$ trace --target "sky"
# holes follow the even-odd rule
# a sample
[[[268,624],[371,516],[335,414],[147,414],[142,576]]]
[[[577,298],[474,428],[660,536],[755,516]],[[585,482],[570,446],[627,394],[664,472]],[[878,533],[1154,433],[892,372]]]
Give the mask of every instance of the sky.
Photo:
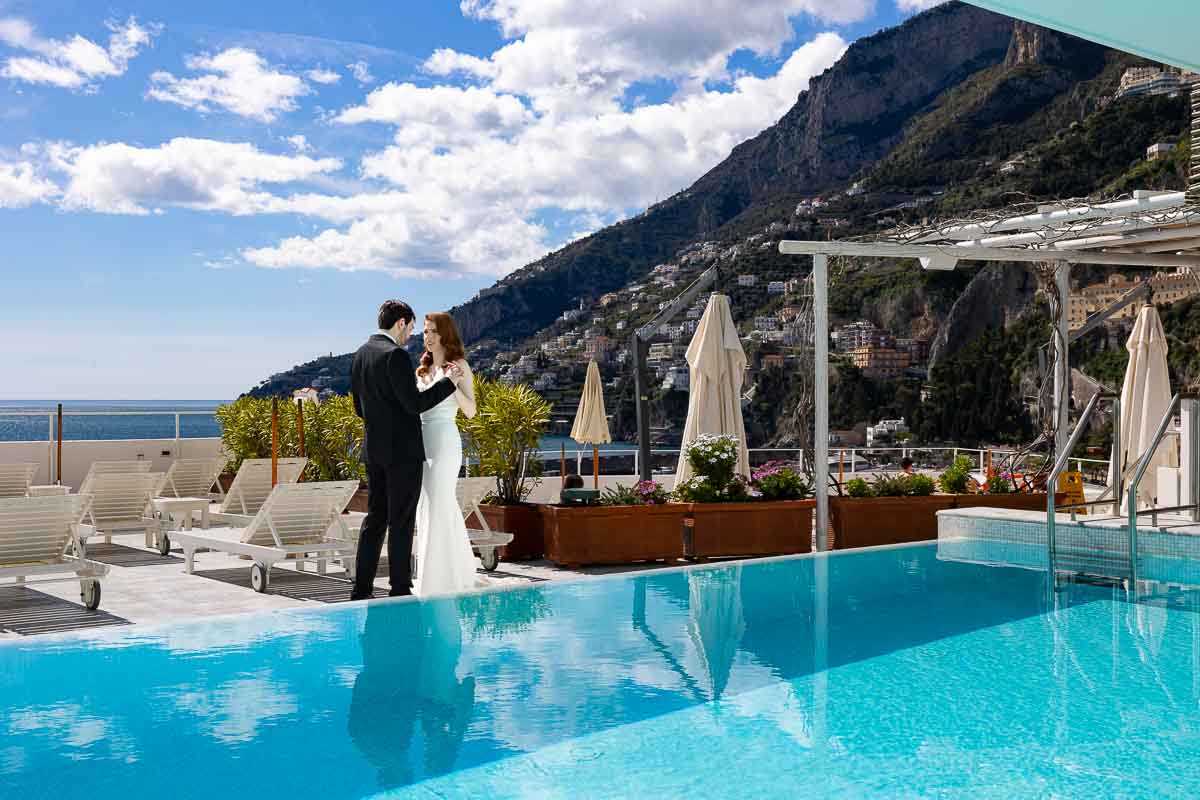
[[[373,330],[376,308],[387,297],[406,299],[419,314],[461,303],[508,272],[683,189],[789,110],[810,79],[833,64],[851,41],[897,23],[939,0],[466,0],[230,2],[0,0],[0,399],[227,399],[277,372],[320,355],[351,351]]]

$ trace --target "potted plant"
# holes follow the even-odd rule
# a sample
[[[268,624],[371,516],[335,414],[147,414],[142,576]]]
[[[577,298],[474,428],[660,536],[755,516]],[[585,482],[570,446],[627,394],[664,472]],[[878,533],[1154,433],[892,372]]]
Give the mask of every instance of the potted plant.
[[[674,561],[683,556],[683,527],[687,512],[687,505],[668,502],[671,496],[656,481],[644,481],[631,486],[619,486],[606,489],[599,506],[577,506],[545,505],[543,510],[546,557],[554,563],[574,568],[587,564],[622,563],[659,560]]]
[[[861,478],[853,479],[846,484],[847,496],[830,497],[830,515],[833,532],[833,547],[841,549],[937,539],[937,511],[953,508],[954,496],[935,494],[935,484],[932,478],[921,474],[900,476],[876,475],[872,484]]]
[[[961,484],[953,474],[950,486],[955,489],[956,508],[977,508],[981,507],[1019,510],[1046,511],[1048,498],[1045,491],[1020,491],[1016,477],[1011,472],[1003,470],[991,474],[981,487],[973,479]],[[970,461],[961,455],[947,472],[958,473],[969,470]],[[1056,497],[1066,497],[1060,493]],[[943,488],[947,484],[943,481]]]
[[[683,544],[685,557],[697,559],[720,556],[746,556],[802,553],[811,551],[812,513],[814,502],[805,499],[812,491],[800,473],[790,465],[775,462],[761,467],[747,480],[735,474],[738,452],[737,440],[729,436],[702,436],[686,445],[685,456],[695,475],[675,488],[674,499],[689,506],[689,516]]]
[[[502,551],[501,556],[507,560],[540,558],[545,551],[542,516],[538,506],[525,502],[538,480],[538,463],[534,456],[550,418],[551,406],[526,385],[511,385],[475,377],[476,416],[469,418],[459,414],[458,421],[465,452],[478,470],[477,474],[495,477],[495,489],[480,505],[491,529],[511,533],[514,538]]]

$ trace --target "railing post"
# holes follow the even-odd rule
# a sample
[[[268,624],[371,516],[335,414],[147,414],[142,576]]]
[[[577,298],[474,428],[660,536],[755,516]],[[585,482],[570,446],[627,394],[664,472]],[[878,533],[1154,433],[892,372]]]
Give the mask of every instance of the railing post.
[[[175,416],[175,458],[182,458],[181,445],[181,416],[177,411],[174,416]]]
[[[639,451],[634,449],[633,454],[633,473],[636,477],[640,475],[639,464]]]

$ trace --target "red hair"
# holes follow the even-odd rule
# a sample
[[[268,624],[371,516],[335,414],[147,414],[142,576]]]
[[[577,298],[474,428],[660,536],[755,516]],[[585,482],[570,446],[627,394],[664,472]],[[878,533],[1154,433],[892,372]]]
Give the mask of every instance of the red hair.
[[[454,362],[465,357],[465,349],[455,322],[449,314],[444,312],[431,312],[426,315],[425,319],[434,323],[437,332],[445,354],[446,363]],[[427,349],[422,355],[417,373],[423,378],[427,377],[433,366],[433,353]]]

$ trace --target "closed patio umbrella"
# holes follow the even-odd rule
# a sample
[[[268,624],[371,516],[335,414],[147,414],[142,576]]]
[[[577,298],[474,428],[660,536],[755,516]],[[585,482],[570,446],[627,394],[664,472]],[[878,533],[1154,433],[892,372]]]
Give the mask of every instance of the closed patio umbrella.
[[[598,489],[598,449],[595,445],[611,443],[611,438],[605,409],[600,371],[596,363],[593,359],[588,365],[586,378],[580,402],[571,432],[571,438],[580,443],[593,445],[593,458],[594,488]]]
[[[686,353],[690,371],[690,391],[688,413],[682,439],[683,444],[676,472],[676,486],[693,476],[686,457],[686,446],[701,435],[730,435],[738,439],[739,455],[736,473],[749,478],[749,466],[745,431],[740,402],[747,360],[731,315],[728,298],[720,294],[712,294]]]
[[[1167,365],[1167,345],[1164,331],[1156,307],[1147,303],[1140,310],[1127,344],[1129,359],[1120,396],[1120,440],[1123,463],[1120,468],[1125,474],[1136,464],[1149,447],[1172,398]],[[1151,504],[1157,493],[1157,466],[1171,466],[1169,440],[1163,440],[1157,449],[1138,487],[1138,504]],[[1109,486],[1115,485],[1116,459],[1110,461]]]

